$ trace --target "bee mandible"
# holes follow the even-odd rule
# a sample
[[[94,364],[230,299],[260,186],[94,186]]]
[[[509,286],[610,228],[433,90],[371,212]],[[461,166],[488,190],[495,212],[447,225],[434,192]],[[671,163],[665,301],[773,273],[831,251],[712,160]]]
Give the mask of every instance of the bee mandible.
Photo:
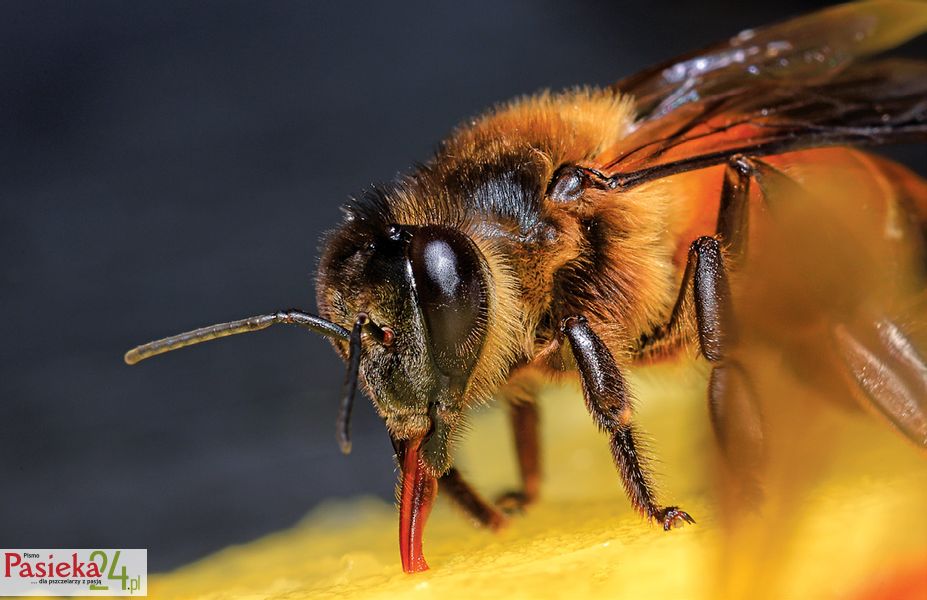
[[[693,347],[710,363],[709,404],[716,412],[736,371],[726,358],[739,329],[729,275],[749,257],[752,204],[769,179],[785,178],[800,186],[802,165],[853,163],[856,173],[891,184],[877,202],[913,223],[897,243],[917,245],[927,223],[927,185],[903,167],[849,147],[927,140],[927,61],[869,58],[927,30],[927,4],[888,0],[842,5],[769,27],[745,31],[721,43],[669,61],[606,87],[541,93],[502,104],[456,128],[428,162],[389,184],[374,188],[346,205],[344,220],[326,236],[316,280],[319,317],[300,310],[286,310],[199,329],[136,347],[124,356],[128,364],[184,346],[280,324],[297,325],[328,338],[348,365],[336,434],[343,452],[350,452],[349,424],[356,388],[360,383],[385,423],[401,469],[399,493],[401,563],[406,573],[428,569],[422,549],[424,524],[439,489],[488,529],[501,528],[509,512],[537,501],[540,484],[538,413],[534,400],[541,386],[565,372],[578,373],[589,414],[606,436],[620,479],[635,510],[667,529],[695,521],[684,509],[660,503],[637,436],[628,371]],[[927,447],[927,367],[900,327],[888,322],[874,341],[900,360],[879,364],[860,339],[835,333],[840,359],[864,399],[916,445]],[[453,466],[452,447],[469,410],[498,396],[510,405],[521,486],[492,504],[481,498]],[[916,383],[904,386],[885,385],[897,379]]]

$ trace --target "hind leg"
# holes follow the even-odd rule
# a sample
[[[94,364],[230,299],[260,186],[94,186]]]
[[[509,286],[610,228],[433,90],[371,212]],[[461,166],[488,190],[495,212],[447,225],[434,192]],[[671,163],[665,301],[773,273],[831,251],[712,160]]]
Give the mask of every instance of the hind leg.
[[[751,489],[757,489],[755,472],[762,462],[763,450],[763,427],[759,405],[747,372],[730,352],[737,340],[737,324],[732,303],[728,271],[742,264],[746,257],[748,236],[751,180],[761,174],[767,177],[779,177],[778,173],[764,163],[741,157],[734,157],[726,168],[715,236],[701,237],[692,243],[677,300],[667,323],[643,340],[637,354],[643,358],[684,343],[690,336],[696,337],[701,354],[713,365],[708,388],[708,402],[712,425],[722,453],[740,480]]]

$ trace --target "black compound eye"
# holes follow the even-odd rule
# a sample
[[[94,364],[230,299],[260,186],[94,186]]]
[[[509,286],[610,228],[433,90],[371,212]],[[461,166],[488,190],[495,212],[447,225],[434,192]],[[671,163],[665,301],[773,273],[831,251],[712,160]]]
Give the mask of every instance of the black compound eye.
[[[440,226],[426,226],[415,230],[408,248],[408,259],[411,266],[416,295],[427,330],[433,360],[438,368],[448,377],[467,377],[472,370],[485,337],[487,303],[486,290],[479,250],[468,236],[454,229]]]
[[[586,185],[584,172],[576,166],[568,165],[557,170],[551,180],[548,190],[548,195],[551,200],[564,203],[577,201],[583,194]]]

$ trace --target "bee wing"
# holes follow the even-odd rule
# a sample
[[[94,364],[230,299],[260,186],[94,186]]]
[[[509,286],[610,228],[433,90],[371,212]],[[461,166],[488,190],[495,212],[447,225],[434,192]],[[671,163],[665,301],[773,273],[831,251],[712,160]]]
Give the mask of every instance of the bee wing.
[[[765,29],[745,32],[722,44],[655,68],[615,84],[620,91],[636,96],[640,113],[635,131],[598,158],[596,168],[623,188],[673,174],[723,163],[734,154],[767,155],[818,146],[849,144],[871,145],[915,139],[927,139],[927,61],[887,60],[853,65],[854,61],[897,44],[927,29],[927,4],[912,2],[873,2],[841,6]]]
[[[656,119],[685,105],[740,88],[747,82],[813,81],[830,78],[858,60],[899,45],[927,29],[927,8],[921,1],[871,1],[841,5],[760,29],[746,30],[728,40],[670,60],[617,82],[613,87],[617,91],[635,96],[639,117],[646,120]]]

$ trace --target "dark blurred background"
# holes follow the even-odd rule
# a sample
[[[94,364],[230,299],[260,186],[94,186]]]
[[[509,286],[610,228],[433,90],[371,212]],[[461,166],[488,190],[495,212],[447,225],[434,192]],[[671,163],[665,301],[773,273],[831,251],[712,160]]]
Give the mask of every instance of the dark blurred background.
[[[418,3],[184,2],[0,2],[0,341],[0,545],[7,547],[148,547],[151,570],[168,570],[212,551],[290,526],[323,498],[393,493],[394,475],[388,438],[366,399],[356,409],[354,455],[340,456],[334,437],[334,420],[343,368],[326,342],[301,331],[281,328],[190,349],[128,368],[121,356],[133,344],[204,324],[292,306],[314,310],[313,280],[319,235],[339,220],[339,206],[347,197],[424,159],[454,124],[495,102],[548,87],[609,83],[644,66],[753,26],[816,8],[825,3],[782,0],[737,7],[724,1]],[[925,173],[924,147],[895,151]],[[907,52],[925,56],[923,42]]]

